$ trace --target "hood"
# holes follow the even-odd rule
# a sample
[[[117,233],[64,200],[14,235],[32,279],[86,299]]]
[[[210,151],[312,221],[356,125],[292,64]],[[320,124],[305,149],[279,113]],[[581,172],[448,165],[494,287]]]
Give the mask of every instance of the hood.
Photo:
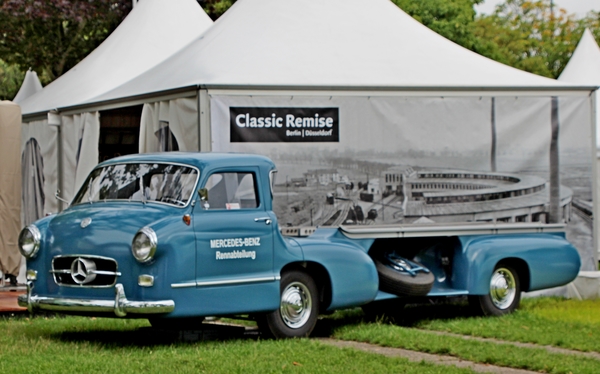
[[[124,253],[129,253],[134,235],[141,228],[166,217],[183,215],[188,210],[153,204],[131,203],[99,203],[97,204],[84,204],[72,207],[57,215],[50,222],[48,228],[48,243],[50,247],[49,254],[53,257],[57,255],[90,254],[99,256],[118,257]]]

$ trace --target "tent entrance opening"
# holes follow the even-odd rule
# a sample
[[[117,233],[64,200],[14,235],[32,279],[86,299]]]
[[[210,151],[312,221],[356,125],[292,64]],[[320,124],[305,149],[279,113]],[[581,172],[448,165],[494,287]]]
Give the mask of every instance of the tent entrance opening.
[[[102,161],[123,155],[139,153],[139,142],[140,124],[142,109],[142,105],[133,106],[103,111],[100,112],[100,128],[99,151],[99,160]]]

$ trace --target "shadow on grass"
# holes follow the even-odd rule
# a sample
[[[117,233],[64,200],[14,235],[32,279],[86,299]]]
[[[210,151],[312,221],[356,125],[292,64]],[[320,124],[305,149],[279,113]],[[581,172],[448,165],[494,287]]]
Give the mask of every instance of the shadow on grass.
[[[364,323],[379,323],[390,324],[405,327],[417,327],[431,320],[447,320],[471,318],[476,318],[481,317],[468,304],[466,299],[436,299],[420,304],[408,304],[403,307],[389,308],[385,312],[379,311],[376,313],[366,313],[360,308],[356,308],[337,312],[329,316],[325,316],[321,318],[312,336],[321,337],[328,337],[333,335],[336,329],[345,326],[356,325]]]
[[[262,336],[256,328],[208,323],[204,323],[187,330],[177,330],[159,329],[151,327],[140,327],[126,330],[112,329],[96,329],[92,327],[84,331],[70,331],[50,334],[50,338],[66,342],[86,342],[107,347],[148,347],[201,342],[270,339]],[[337,328],[366,323],[384,323],[407,327],[416,327],[430,320],[443,320],[460,319],[476,317],[466,300],[457,299],[431,301],[426,304],[409,304],[401,308],[397,308],[375,316],[366,314],[359,308],[344,310],[320,317],[311,337],[331,337]]]
[[[52,334],[51,338],[65,342],[74,342],[78,343],[85,342],[106,347],[148,347],[214,341],[253,340],[259,339],[260,335],[257,331],[251,330],[247,330],[242,327],[211,325],[200,326],[193,330],[164,330],[151,327],[142,327],[132,330],[100,330],[74,331]]]

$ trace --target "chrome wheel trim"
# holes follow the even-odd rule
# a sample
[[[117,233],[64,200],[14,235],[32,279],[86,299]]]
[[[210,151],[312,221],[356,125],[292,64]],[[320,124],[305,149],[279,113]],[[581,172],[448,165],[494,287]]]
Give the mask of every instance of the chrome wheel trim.
[[[309,290],[303,283],[297,282],[291,282],[283,291],[281,297],[280,311],[283,322],[288,327],[292,329],[302,328],[311,316],[312,306],[312,298]]]
[[[499,309],[503,310],[509,308],[514,301],[517,295],[515,278],[512,272],[505,268],[497,268],[494,272],[491,278],[490,285],[490,296],[493,304]]]

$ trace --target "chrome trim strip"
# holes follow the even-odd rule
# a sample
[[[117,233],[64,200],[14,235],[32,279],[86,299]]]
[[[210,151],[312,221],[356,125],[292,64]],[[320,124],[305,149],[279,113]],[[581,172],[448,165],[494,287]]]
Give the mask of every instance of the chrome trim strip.
[[[243,284],[256,283],[277,281],[282,278],[278,275],[274,276],[251,278],[234,279],[197,282],[177,283],[171,284],[171,288],[179,288],[202,287],[229,285]]]
[[[185,288],[196,287],[196,283],[194,282],[189,282],[187,283],[177,283],[171,284],[171,287],[174,288]]]
[[[89,270],[89,273],[100,275],[120,276],[123,275],[119,272],[115,272],[98,270]],[[50,270],[49,272],[53,274],[71,274],[71,273],[70,269],[64,269],[62,270]]]
[[[254,283],[275,281],[277,277],[271,276],[269,277],[252,278],[240,279],[222,280],[216,281],[196,282],[197,286],[200,287],[212,286],[227,285],[241,284]]]
[[[27,307],[31,311],[40,310],[70,312],[95,312],[99,313],[112,312],[119,317],[123,317],[129,314],[161,314],[173,312],[175,305],[173,300],[139,301],[131,301],[127,299],[122,285],[118,283],[115,287],[115,299],[111,300],[101,299],[82,299],[66,298],[46,297],[33,295],[33,283],[29,281],[27,294],[18,296],[18,304],[23,307]]]
[[[89,273],[91,273],[99,275],[109,275],[120,276],[123,275],[119,272],[115,272],[98,270],[90,270]]]
[[[79,257],[89,258],[106,260],[111,261],[117,263],[117,262],[114,258],[102,256],[95,255],[81,254],[71,254],[67,255],[57,255],[53,257],[53,261],[56,258],[66,258],[70,257],[74,258]]]
[[[52,274],[71,274],[71,273],[70,269],[56,270],[52,270],[52,269],[48,271]]]

